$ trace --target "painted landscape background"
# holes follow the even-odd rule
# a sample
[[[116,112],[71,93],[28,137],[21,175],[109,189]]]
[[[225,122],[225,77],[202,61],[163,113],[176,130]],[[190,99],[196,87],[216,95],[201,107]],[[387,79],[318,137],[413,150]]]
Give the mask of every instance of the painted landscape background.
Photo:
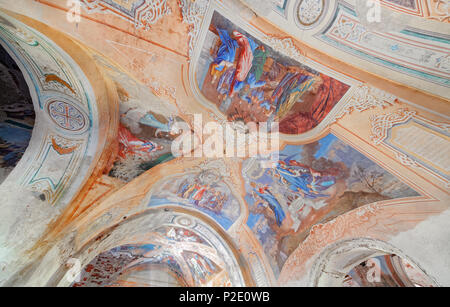
[[[327,115],[348,90],[349,86],[279,53],[238,27],[215,11],[201,53],[198,65],[197,80],[202,93],[208,100],[217,105],[230,121],[254,122],[279,121],[281,132],[287,134],[298,134],[306,132],[317,126]]]
[[[331,134],[319,141],[311,144],[298,146],[287,146],[281,151],[279,165],[273,169],[262,169],[256,160],[250,159],[244,162],[243,173],[247,194],[245,198],[250,210],[250,214],[247,224],[252,230],[263,247],[277,277],[290,254],[306,239],[312,226],[330,221],[340,215],[364,205],[385,200],[407,197],[418,196],[418,193],[413,190],[390,173],[336,137]]]

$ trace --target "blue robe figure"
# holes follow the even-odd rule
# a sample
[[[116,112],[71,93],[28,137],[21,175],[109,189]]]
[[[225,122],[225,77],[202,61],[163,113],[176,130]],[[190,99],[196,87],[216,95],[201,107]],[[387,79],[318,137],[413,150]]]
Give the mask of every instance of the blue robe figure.
[[[266,83],[265,81],[256,81],[255,75],[252,73],[250,73],[247,79],[247,83],[249,84],[251,89],[259,88],[267,84]]]
[[[275,216],[278,227],[282,227],[281,226],[283,222],[286,217],[286,215],[283,210],[283,209],[273,194],[267,189],[254,189],[255,193],[263,200],[267,203],[269,207],[273,212]],[[262,190],[262,194],[260,191]]]
[[[335,180],[331,177],[326,181],[320,179],[314,178],[310,171],[311,170],[303,169],[301,174],[296,174],[290,170],[294,168],[287,167],[283,168],[280,163],[276,168],[277,173],[283,178],[289,185],[290,190],[294,192],[299,192],[300,189],[307,198],[314,199],[330,196],[325,194],[319,194],[323,191],[335,184]]]
[[[236,51],[239,46],[235,40],[231,38],[227,31],[222,29],[217,29],[220,38],[222,43],[218,50],[216,59],[214,61],[215,64],[217,64],[216,70],[221,71],[223,70],[225,66],[222,61],[233,63],[236,55]]]

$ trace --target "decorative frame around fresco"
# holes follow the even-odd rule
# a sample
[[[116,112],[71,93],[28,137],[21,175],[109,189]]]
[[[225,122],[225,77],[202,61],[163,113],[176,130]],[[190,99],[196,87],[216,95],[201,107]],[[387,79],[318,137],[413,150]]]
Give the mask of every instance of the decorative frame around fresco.
[[[311,130],[304,133],[296,135],[280,134],[282,139],[290,141],[302,141],[313,138],[318,135],[330,124],[335,120],[336,116],[344,110],[346,102],[350,99],[355,89],[363,83],[349,76],[333,70],[329,67],[313,60],[303,56],[299,59],[294,58],[290,55],[295,47],[295,53],[301,52],[294,46],[288,50],[285,46],[286,42],[292,44],[294,40],[290,37],[282,38],[273,37],[264,33],[257,28],[247,23],[238,16],[230,8],[223,4],[214,1],[209,3],[208,7],[201,23],[200,29],[197,36],[193,37],[195,46],[199,45],[203,47],[209,27],[211,23],[214,13],[216,12],[236,26],[244,30],[245,32],[273,49],[281,55],[319,72],[333,78],[350,86],[346,94],[336,103],[334,107],[320,124]],[[217,105],[207,99],[202,93],[197,80],[197,68],[202,50],[202,48],[195,48],[190,60],[191,64],[188,71],[189,84],[199,103],[211,111],[211,116],[224,123],[227,119]]]

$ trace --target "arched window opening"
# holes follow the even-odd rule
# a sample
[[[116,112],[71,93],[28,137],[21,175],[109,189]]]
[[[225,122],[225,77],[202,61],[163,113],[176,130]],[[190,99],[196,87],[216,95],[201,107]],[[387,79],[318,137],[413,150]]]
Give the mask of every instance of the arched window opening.
[[[32,99],[27,84],[21,71],[15,62],[3,47],[0,46],[0,183],[2,183],[18,163],[24,153],[30,142],[35,121],[35,114]]]
[[[174,232],[173,237],[169,237],[169,242],[180,242],[180,248],[171,250],[162,245],[149,244],[131,245],[124,245],[100,254],[84,268],[79,281],[72,284],[73,287],[107,286],[111,287],[132,286],[146,287],[159,286],[181,287],[186,286],[226,286],[231,285],[226,271],[213,260],[199,252],[194,252],[183,249],[182,244],[190,240],[198,240],[194,235],[183,230],[171,228],[169,232]],[[175,237],[179,237],[182,241],[176,241]],[[197,243],[201,242],[191,241]]]
[[[241,259],[237,259],[228,239],[212,221],[192,211],[171,206],[148,210],[147,212],[116,225],[113,230],[104,232],[81,250],[73,255],[78,267],[76,277],[66,266],[52,278],[60,285],[76,287],[119,287],[123,286],[140,287],[168,286],[211,287],[240,287],[247,284],[252,285],[248,273],[242,271]]]

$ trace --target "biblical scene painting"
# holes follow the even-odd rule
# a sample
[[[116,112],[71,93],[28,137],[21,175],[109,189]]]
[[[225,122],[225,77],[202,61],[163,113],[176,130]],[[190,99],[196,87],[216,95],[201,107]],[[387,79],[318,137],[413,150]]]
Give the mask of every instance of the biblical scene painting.
[[[156,95],[146,86],[137,81],[100,56],[95,56],[96,61],[101,64],[108,74],[115,82],[119,97],[120,103],[120,122],[118,136],[118,157],[113,166],[110,175],[126,182],[130,181],[155,166],[169,161],[174,158],[172,154],[171,147],[172,142],[181,134],[176,129],[172,129],[177,122],[185,122],[178,115],[178,110],[169,100],[169,98],[161,98]]]
[[[230,281],[224,263],[218,255],[215,249],[192,231],[178,227],[166,226],[157,229],[150,234],[151,242],[137,245],[123,245],[100,254],[83,269],[80,281],[73,283],[74,287],[99,286],[160,286],[164,285],[196,287],[205,286],[230,286]]]
[[[247,194],[245,198],[249,208],[250,214],[247,223],[263,247],[276,276],[278,276],[285,262],[290,255],[307,237],[312,226],[330,221],[340,215],[364,205],[380,201],[399,198],[418,196],[419,194],[385,170],[331,134],[320,140],[311,144],[298,146],[288,145],[280,153],[280,160],[275,168],[261,168],[256,159],[250,159],[244,162],[243,173]]]
[[[205,40],[198,64],[197,81],[202,94],[210,101],[217,105],[222,112],[227,115],[229,121],[252,122],[280,122],[280,132],[287,134],[298,134],[306,132],[317,126],[348,91],[349,86],[281,54],[261,42],[219,14],[215,11]]]
[[[118,155],[118,159],[110,173],[110,175],[128,182],[148,170],[162,163],[168,162],[174,158],[172,154],[171,145],[173,141],[178,135],[171,132],[171,126],[174,120],[173,118],[168,118],[149,112],[133,122],[126,118],[134,110],[130,110],[123,114],[122,120],[119,126],[118,138],[119,144]]]
[[[218,173],[214,171],[203,171],[199,173],[193,173],[170,179],[161,184],[158,184],[158,188],[153,192],[149,206],[177,204],[190,207],[200,211],[208,215],[218,222],[225,230],[229,229],[234,223],[240,215],[240,207],[239,203],[232,193],[229,187],[223,181]]]

